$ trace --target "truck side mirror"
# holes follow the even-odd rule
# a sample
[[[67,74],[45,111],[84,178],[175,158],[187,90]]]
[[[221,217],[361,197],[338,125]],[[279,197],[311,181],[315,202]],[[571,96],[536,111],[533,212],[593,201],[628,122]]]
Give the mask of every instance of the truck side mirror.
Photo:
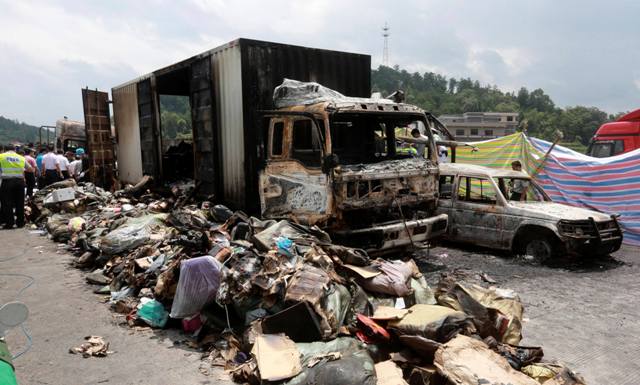
[[[334,168],[339,165],[339,159],[337,155],[335,154],[329,154],[324,157],[322,164],[322,169],[323,173],[327,174]]]

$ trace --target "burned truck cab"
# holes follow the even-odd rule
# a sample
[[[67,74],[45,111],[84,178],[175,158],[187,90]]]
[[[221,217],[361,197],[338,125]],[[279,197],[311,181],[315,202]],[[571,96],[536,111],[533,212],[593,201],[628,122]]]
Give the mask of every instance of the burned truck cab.
[[[269,119],[266,164],[260,176],[260,198],[263,217],[277,219],[285,218],[304,225],[316,225],[328,231],[336,242],[373,251],[382,251],[415,246],[446,231],[447,215],[434,215],[437,204],[438,168],[434,142],[425,113],[415,106],[383,100],[333,97],[329,99],[310,104],[292,105],[264,113]],[[424,156],[395,136],[399,129],[411,130],[416,127],[429,138],[425,145]]]

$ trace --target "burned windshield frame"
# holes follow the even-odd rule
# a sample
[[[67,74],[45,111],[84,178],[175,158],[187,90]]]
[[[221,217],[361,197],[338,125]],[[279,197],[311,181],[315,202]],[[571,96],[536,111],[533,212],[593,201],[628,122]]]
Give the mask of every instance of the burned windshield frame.
[[[434,155],[433,138],[424,114],[404,114],[398,117],[396,113],[359,113],[342,112],[331,114],[330,119],[331,153],[337,155],[341,164],[359,164],[376,163],[381,161],[414,157],[411,153],[398,151],[395,129],[399,127],[405,127],[420,121],[425,130],[423,134],[427,136],[429,144],[425,143],[427,149],[425,157],[431,160]]]
[[[291,138],[289,155],[290,159],[297,160],[306,167],[317,168],[321,166],[323,153],[322,149],[323,145],[320,135],[318,133],[318,128],[315,121],[307,117],[299,117],[291,120]]]

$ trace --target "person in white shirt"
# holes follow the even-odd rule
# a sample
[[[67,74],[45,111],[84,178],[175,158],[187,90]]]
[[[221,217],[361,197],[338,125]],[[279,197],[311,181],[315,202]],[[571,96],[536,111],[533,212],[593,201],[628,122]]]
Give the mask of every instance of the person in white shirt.
[[[69,164],[68,160],[64,154],[63,150],[58,150],[57,153],[57,157],[59,161],[59,165],[62,176],[62,179],[67,179],[70,177],[68,169]]]
[[[52,146],[48,146],[47,152],[43,157],[41,175],[44,179],[45,183],[44,187],[56,182],[62,179],[62,175],[60,167],[60,162],[58,156],[54,152]]]
[[[77,180],[79,179],[82,172],[82,160],[80,156],[76,155],[75,160],[72,161],[69,165],[69,172],[71,176],[72,177]]]

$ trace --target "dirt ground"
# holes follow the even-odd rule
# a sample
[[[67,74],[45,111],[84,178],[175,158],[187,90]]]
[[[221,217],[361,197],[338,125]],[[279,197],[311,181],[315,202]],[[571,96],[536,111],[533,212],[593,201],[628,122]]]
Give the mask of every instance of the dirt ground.
[[[31,313],[27,325],[33,337],[33,347],[15,361],[19,384],[218,384],[230,383],[221,371],[208,369],[209,375],[202,374],[201,369],[206,367],[200,360],[200,353],[187,347],[184,343],[188,338],[179,332],[140,330],[119,326],[120,319],[99,301],[104,297],[92,293],[93,287],[85,283],[82,272],[70,266],[71,257],[46,238],[31,234],[26,230],[0,231],[0,303],[9,302],[30,281],[27,277],[11,275],[20,273],[34,278],[35,282],[21,294],[20,299],[28,305]],[[510,258],[493,252],[450,245],[446,245],[419,253],[418,263],[431,283],[435,283],[442,272],[453,272],[472,281],[479,279],[479,273],[486,273],[499,286],[516,290],[525,304],[524,344],[544,346],[546,358],[561,360],[584,376],[589,384],[640,385],[640,346],[637,342],[640,331],[640,282],[637,277],[640,271],[635,261],[640,255],[640,249],[625,247],[611,258],[585,262],[562,263],[555,267],[538,266],[527,260]],[[85,358],[67,353],[70,347],[79,345],[87,335],[100,335],[110,342],[110,348],[114,353],[105,358]],[[14,354],[20,352],[28,342],[18,328],[8,334],[8,344]]]

